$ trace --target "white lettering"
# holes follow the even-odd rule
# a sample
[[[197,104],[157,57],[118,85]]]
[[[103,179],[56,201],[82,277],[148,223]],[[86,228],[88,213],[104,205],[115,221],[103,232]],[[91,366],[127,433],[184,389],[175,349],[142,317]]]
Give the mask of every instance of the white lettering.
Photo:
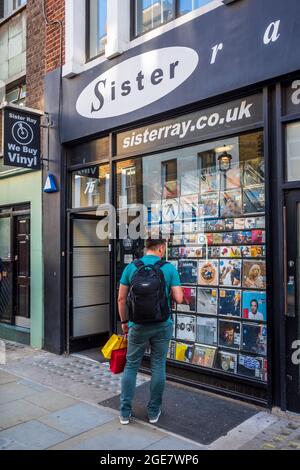
[[[242,101],[239,114],[238,119],[239,120],[243,119],[244,117],[247,118],[251,118],[251,114],[250,109],[253,105],[252,103],[248,104],[248,106],[246,101]]]
[[[212,51],[211,62],[209,63],[213,64],[217,61],[216,60],[219,50],[220,52],[223,48],[223,43],[220,43],[216,45],[212,48],[213,53]]]
[[[280,35],[279,31],[280,25],[281,20],[277,20],[279,21],[272,22],[268,27],[265,32],[263,40],[264,44],[267,45],[271,43],[271,42],[275,42],[279,39]]]
[[[292,84],[291,88],[297,90],[294,92],[293,93],[291,97],[292,103],[295,105],[299,105],[300,103],[300,80],[295,80]]]
[[[296,365],[300,365],[300,340],[295,340],[292,344],[292,349],[293,349],[297,350],[293,352],[291,359],[293,364]]]

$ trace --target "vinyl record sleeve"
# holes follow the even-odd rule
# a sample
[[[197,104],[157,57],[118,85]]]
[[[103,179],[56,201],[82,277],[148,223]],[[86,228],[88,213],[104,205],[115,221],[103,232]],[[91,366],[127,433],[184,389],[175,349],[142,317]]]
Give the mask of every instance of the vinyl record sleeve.
[[[242,254],[241,249],[241,247],[237,246],[222,246],[224,247],[220,247],[220,257],[223,258],[241,258]]]
[[[221,217],[238,217],[242,215],[242,193],[240,189],[234,189],[232,190],[224,191],[220,193],[220,213]]]
[[[217,286],[219,282],[218,272],[219,266],[219,261],[217,260],[200,260],[198,263],[198,284],[204,286]]]
[[[197,313],[207,314],[212,315],[217,315],[218,311],[218,289],[214,288],[202,287],[198,287],[197,290]]]
[[[232,353],[223,351],[219,351],[217,357],[217,367],[225,372],[229,372],[235,374],[237,373],[237,365],[238,361],[237,354]]]
[[[186,343],[177,342],[176,345],[176,357],[175,357],[177,361],[185,362],[190,363],[192,359],[193,355],[194,345],[184,344]]]
[[[244,323],[242,326],[242,351],[259,355],[266,356],[267,352],[267,327],[264,325],[251,323]]]
[[[196,289],[197,288],[184,286],[182,289],[183,291],[183,303],[181,304],[177,304],[177,311],[180,312],[195,312],[196,310]]]
[[[241,287],[241,279],[242,261],[237,259],[220,259],[220,267],[219,282],[220,286],[235,287]]]
[[[259,260],[243,260],[243,287],[250,289],[266,289],[266,262]]]
[[[213,368],[215,360],[217,348],[199,344],[195,344],[194,349],[192,361],[193,364],[196,365],[209,368]]]
[[[219,289],[219,315],[224,316],[241,317],[241,303],[242,291],[235,289]]]
[[[266,291],[243,291],[242,310],[242,317],[245,319],[266,322],[267,320],[267,310]]]
[[[204,248],[201,246],[190,246],[188,247],[180,247],[179,250],[179,257],[182,258],[203,258],[204,256]]]
[[[176,340],[195,342],[196,338],[196,317],[191,315],[177,314],[176,317]]]
[[[240,349],[241,339],[241,323],[239,322],[223,320],[219,319],[219,346],[234,349]]]
[[[197,316],[196,323],[196,339],[197,343],[208,345],[216,346],[218,344],[217,327],[217,318],[211,317]]]
[[[197,274],[198,262],[193,260],[184,260],[180,259],[178,263],[178,270],[180,278],[182,284],[197,284]]]
[[[205,218],[215,218],[219,217],[219,193],[208,193],[204,194],[201,194],[199,198],[199,216]]]
[[[265,212],[265,189],[263,185],[262,186],[258,185],[260,186],[255,186],[244,189],[243,194],[243,210],[244,214],[258,213]]]
[[[264,182],[265,178],[264,163],[264,159],[256,159],[252,160],[248,160],[244,165],[244,186],[246,186],[265,183]]]
[[[265,357],[255,356],[256,357],[240,354],[239,353],[238,364],[238,373],[245,376],[264,381],[267,381],[267,361]]]

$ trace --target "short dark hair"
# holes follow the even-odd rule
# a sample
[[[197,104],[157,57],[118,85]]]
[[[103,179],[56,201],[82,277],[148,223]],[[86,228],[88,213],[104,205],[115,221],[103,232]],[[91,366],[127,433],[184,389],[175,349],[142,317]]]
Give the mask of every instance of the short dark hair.
[[[254,302],[258,308],[258,300],[256,299],[252,299],[250,303],[250,305]]]
[[[145,243],[146,248],[149,249],[157,248],[158,246],[166,244],[166,240],[164,239],[154,239],[148,238]]]

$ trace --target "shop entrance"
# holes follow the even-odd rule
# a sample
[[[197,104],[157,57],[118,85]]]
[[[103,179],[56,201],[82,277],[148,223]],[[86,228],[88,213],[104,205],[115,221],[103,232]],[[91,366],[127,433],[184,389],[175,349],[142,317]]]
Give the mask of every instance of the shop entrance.
[[[69,303],[67,327],[68,331],[68,343],[70,352],[80,351],[102,346],[110,332],[110,256],[108,239],[103,240],[98,237],[97,232],[98,225],[103,219],[97,216],[94,211],[78,212],[69,215],[70,244],[69,249]]]
[[[286,316],[287,344],[286,348],[287,352],[287,376],[286,380],[287,404],[287,410],[300,413],[300,191],[296,190],[288,193],[286,198],[287,218],[287,247],[286,251],[287,255],[286,278]]]

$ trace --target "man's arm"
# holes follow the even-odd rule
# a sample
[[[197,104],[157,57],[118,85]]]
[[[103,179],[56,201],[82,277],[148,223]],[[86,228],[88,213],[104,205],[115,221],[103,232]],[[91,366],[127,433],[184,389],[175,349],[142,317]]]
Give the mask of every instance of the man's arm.
[[[129,289],[129,287],[122,284],[120,284],[118,298],[118,309],[121,322],[126,321],[126,302]],[[127,324],[122,324],[122,330],[124,334],[128,334],[128,324],[126,323]]]
[[[183,290],[181,286],[172,286],[171,289],[171,295],[173,300],[178,304],[182,304],[183,302]]]

